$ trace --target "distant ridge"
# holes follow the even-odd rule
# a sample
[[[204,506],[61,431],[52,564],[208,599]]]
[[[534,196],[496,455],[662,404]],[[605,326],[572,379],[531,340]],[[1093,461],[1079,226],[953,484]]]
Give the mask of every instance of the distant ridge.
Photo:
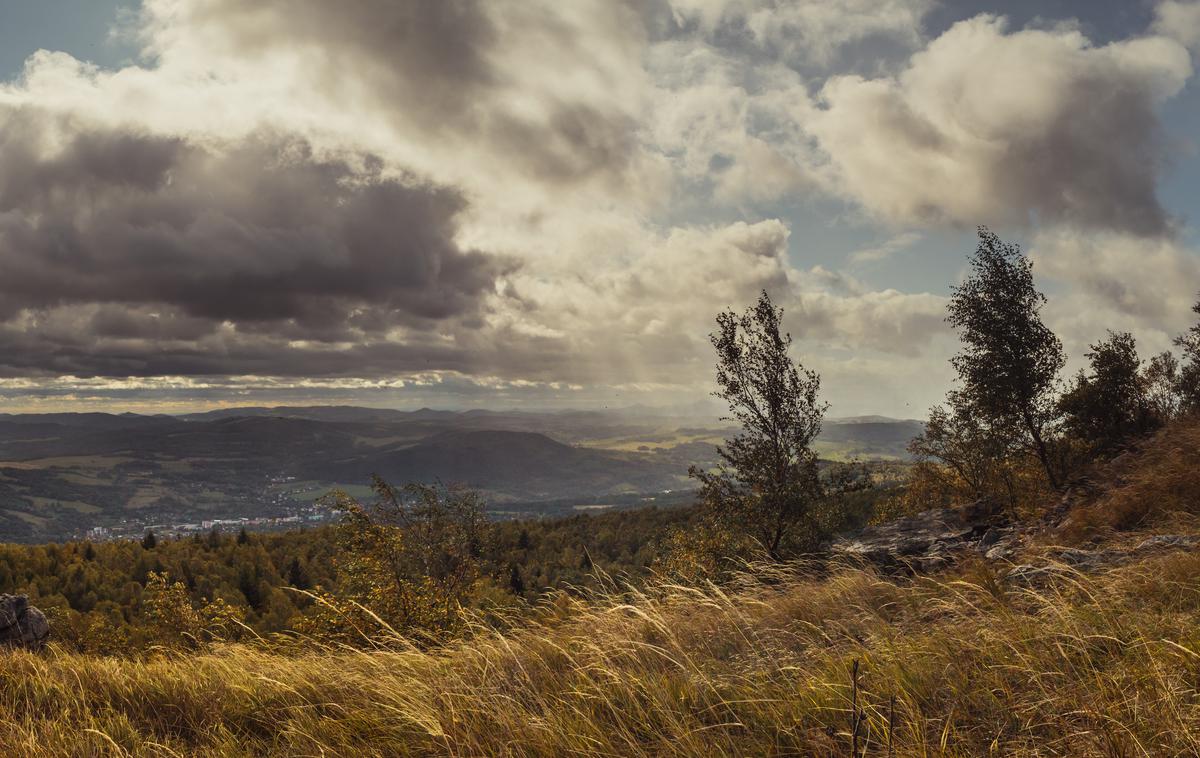
[[[214,518],[267,516],[289,513],[330,486],[363,487],[374,473],[396,483],[440,480],[481,489],[490,503],[593,502],[598,498],[688,490],[696,484],[686,476],[689,466],[711,467],[717,463],[715,447],[733,431],[719,419],[661,415],[623,410],[448,410],[296,405],[235,407],[179,416],[97,413],[0,414],[0,539],[44,539],[75,535],[92,525],[129,529],[131,524],[184,523]],[[920,422],[873,416],[828,420],[815,446],[822,458],[905,460],[907,443],[924,428]]]
[[[838,417],[833,417],[826,419],[826,423],[839,424],[919,424],[923,426],[924,422],[916,419],[903,419],[890,417],[879,415],[862,415],[860,416]]]
[[[389,449],[342,464],[332,464],[324,470],[328,478],[340,481],[363,481],[376,473],[391,481],[440,481],[495,490],[521,490],[533,497],[559,497],[582,492],[601,493],[679,487],[685,472],[672,473],[642,456],[624,455],[608,451],[566,445],[540,433],[487,429],[447,431],[413,444]]]

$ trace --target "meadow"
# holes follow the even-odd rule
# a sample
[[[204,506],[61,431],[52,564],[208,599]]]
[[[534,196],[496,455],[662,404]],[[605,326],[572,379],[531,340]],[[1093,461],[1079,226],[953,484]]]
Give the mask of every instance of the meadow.
[[[224,645],[202,654],[164,653],[137,660],[66,653],[7,653],[0,668],[0,741],[8,754],[158,756],[620,755],[624,756],[851,755],[856,730],[859,755],[1192,756],[1200,749],[1200,554],[1174,554],[1095,576],[1074,575],[1038,589],[1009,587],[994,570],[978,564],[938,578],[892,579],[851,567],[820,578],[803,567],[750,566],[731,587],[661,585],[638,591],[613,587],[582,599],[563,593],[548,596],[533,615],[502,631],[480,621],[464,641],[431,651],[388,637],[374,651],[332,648],[284,651],[262,644]]]

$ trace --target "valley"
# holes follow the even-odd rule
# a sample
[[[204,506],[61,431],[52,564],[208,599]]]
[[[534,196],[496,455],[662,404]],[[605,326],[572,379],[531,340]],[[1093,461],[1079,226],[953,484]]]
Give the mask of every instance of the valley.
[[[84,413],[0,415],[0,540],[41,541],[90,537],[94,539],[141,536],[147,529],[173,534],[245,527],[258,530],[283,529],[326,522],[338,516],[321,497],[335,487],[360,497],[375,473],[392,482],[443,482],[481,490],[495,518],[534,518],[590,510],[691,502],[688,466],[715,466],[715,448],[731,431],[717,420],[616,411],[525,412],[398,410],[339,406],[238,408],[182,416]],[[920,422],[873,418],[828,421],[816,449],[828,459],[903,460],[906,441],[920,431]]]

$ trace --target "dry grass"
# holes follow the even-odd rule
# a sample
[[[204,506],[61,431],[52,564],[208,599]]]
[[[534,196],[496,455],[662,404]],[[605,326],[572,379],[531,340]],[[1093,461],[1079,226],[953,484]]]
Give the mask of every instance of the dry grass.
[[[371,652],[331,649],[290,654],[270,646],[230,645],[209,653],[130,660],[68,654],[0,653],[0,755],[77,756],[650,756],[851,755],[851,665],[860,662],[859,705],[865,713],[859,739],[865,756],[1200,756],[1200,552],[1163,555],[1097,576],[1069,575],[1052,586],[1026,590],[1009,586],[984,563],[966,567],[955,576],[898,581],[851,568],[820,578],[797,568],[755,567],[734,588],[663,586],[641,591],[620,588],[583,600],[560,594],[501,634],[479,622],[470,641],[430,652],[392,640],[391,649]],[[1193,532],[1200,513],[1200,422],[1175,425],[1108,470],[1103,493],[1073,512],[1063,532],[1084,540],[1158,523]]]
[[[1171,424],[1150,440],[1098,471],[1100,495],[1089,502],[1075,508],[1061,529],[1062,536],[1072,541],[1109,536],[1114,532],[1170,522],[1195,523],[1195,517],[1200,515],[1200,419],[1193,418]]]
[[[292,656],[235,645],[209,654],[135,661],[64,654],[8,654],[0,664],[0,743],[4,755],[259,756],[568,756],[849,755],[849,667],[859,659],[865,755],[886,756],[888,704],[895,695],[895,755],[1160,756],[1200,754],[1200,554],[1175,554],[1092,578],[1080,576],[1043,590],[1008,590],[983,566],[955,578],[898,583],[853,569],[820,580],[795,572],[761,569],[736,590],[671,587],[581,601],[559,596],[535,620],[502,635],[480,629],[474,640],[444,651],[318,652]]]

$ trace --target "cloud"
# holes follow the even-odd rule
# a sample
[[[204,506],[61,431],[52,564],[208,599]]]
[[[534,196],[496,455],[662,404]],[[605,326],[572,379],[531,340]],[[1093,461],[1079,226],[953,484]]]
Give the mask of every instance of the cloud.
[[[209,69],[238,81],[269,70],[289,91],[322,98],[334,107],[382,119],[397,132],[422,143],[456,148],[482,141],[494,157],[503,157],[508,172],[520,171],[542,181],[558,184],[598,178],[610,182],[623,182],[636,154],[637,52],[644,36],[632,4],[601,2],[560,3],[545,1],[413,0],[405,2],[298,0],[266,0],[249,4],[233,0],[147,0],[143,12],[143,38],[161,66],[170,69]]]
[[[1192,317],[1191,308],[1197,299],[1200,288],[1200,255],[1181,242],[1169,239],[1145,239],[1123,234],[1097,234],[1064,229],[1053,229],[1040,232],[1029,247],[1039,274],[1069,285],[1070,294],[1086,298],[1091,305],[1085,315],[1094,323],[1115,319],[1128,326],[1177,334],[1185,329]],[[1105,319],[1096,318],[1099,311],[1107,314]]]
[[[1172,224],[1156,195],[1157,184],[1167,158],[1156,108],[1181,90],[1193,71],[1187,50],[1173,40],[1161,37],[1138,38],[1097,48],[1073,29],[1006,31],[1003,19],[982,16],[958,23],[911,58],[909,66],[896,77],[870,79],[854,76],[831,78],[820,91],[820,105],[808,126],[830,161],[830,185],[877,217],[898,224],[1028,224],[1037,221],[1103,228],[1140,235],[1166,234]]]
[[[1035,274],[1043,281],[1048,281],[1048,303],[1044,313],[1048,324],[1063,341],[1069,360],[1068,371],[1081,368],[1090,345],[1102,338],[1106,330],[1131,332],[1137,340],[1139,353],[1145,358],[1162,351],[1175,349],[1172,340],[1196,323],[1191,307],[1200,297],[1200,252],[1177,239],[1160,238],[1148,239],[1117,233],[1098,233],[1060,228],[1044,230],[1035,235],[1029,250],[1035,262]]]
[[[711,381],[711,349],[705,338],[719,309],[745,307],[764,287],[786,308],[800,358],[844,386],[839,403],[886,390],[888,401],[931,390],[927,366],[948,354],[943,296],[860,281],[823,253],[819,266],[789,244],[791,234],[808,237],[795,210],[814,206],[887,241],[846,256],[850,266],[884,258],[946,227],[1025,224],[1071,232],[1099,226],[1121,240],[1166,239],[1175,225],[1155,196],[1168,155],[1157,111],[1192,76],[1189,54],[1165,25],[1183,27],[1164,3],[1155,34],[1097,47],[1068,24],[1012,32],[992,16],[966,20],[931,40],[922,26],[931,0],[794,0],[534,0],[292,1],[146,0],[136,31],[145,47],[140,63],[108,72],[61,53],[36,53],[19,80],[0,86],[0,377],[70,377],[62,392],[158,391],[179,376],[212,392],[363,392],[367,384],[431,376],[491,389],[521,385],[527,393],[704,392]],[[1149,283],[1113,300],[1130,313],[1154,298]],[[1060,273],[1078,295],[1110,286]],[[945,291],[940,272],[929,289]]]
[[[1178,40],[1182,44],[1193,50],[1200,48],[1200,3],[1195,0],[1166,0],[1155,7],[1155,19],[1152,28],[1158,34]]]
[[[868,20],[858,5],[803,2],[782,5],[746,0],[681,0],[672,4],[680,31],[650,45],[646,66],[659,93],[648,115],[647,147],[668,157],[691,203],[702,196],[713,206],[747,210],[773,203],[802,202],[820,195],[838,197],[863,211],[867,221],[896,226],[968,228],[978,224],[1027,227],[1041,223],[1097,227],[1145,236],[1171,234],[1176,224],[1158,199],[1157,185],[1174,156],[1159,119],[1163,103],[1180,93],[1194,72],[1188,50],[1170,35],[1135,36],[1103,46],[1092,45],[1076,24],[1061,23],[1010,31],[1004,18],[982,15],[959,22],[931,41],[920,36],[920,20],[929,8],[921,3],[901,4]],[[828,69],[792,60],[803,53],[824,56],[822,43],[835,50],[857,38],[873,38],[873,24],[905,43],[889,63],[857,71],[843,61]],[[784,37],[797,45],[790,54]]]
[[[232,144],[201,145],[184,139],[87,125],[28,109],[0,111],[5,128],[0,143],[0,311],[11,348],[1,362],[31,362],[47,352],[27,343],[38,334],[52,341],[57,362],[74,354],[71,373],[183,373],[170,362],[183,361],[196,371],[241,373],[237,350],[213,349],[209,368],[199,358],[207,340],[223,332],[288,341],[295,355],[307,352],[296,343],[312,344],[325,360],[332,343],[379,341],[395,330],[428,329],[440,321],[477,322],[500,277],[514,263],[458,246],[456,222],[466,203],[457,191],[386,171],[368,155],[320,156],[304,140],[267,134]],[[121,360],[105,359],[101,348],[119,339]],[[320,363],[311,360],[302,370],[321,372]]]
[[[858,250],[850,254],[849,259],[851,263],[858,264],[877,262],[889,258],[896,253],[910,248],[922,239],[922,234],[910,231],[890,237],[881,244],[876,246]]]
[[[668,0],[677,34],[696,33],[714,47],[757,61],[778,61],[803,71],[819,71],[850,66],[877,67],[892,57],[919,47],[921,40],[921,20],[934,5],[933,0],[845,0],[838,2],[823,0],[798,0],[782,3],[771,0]]]

